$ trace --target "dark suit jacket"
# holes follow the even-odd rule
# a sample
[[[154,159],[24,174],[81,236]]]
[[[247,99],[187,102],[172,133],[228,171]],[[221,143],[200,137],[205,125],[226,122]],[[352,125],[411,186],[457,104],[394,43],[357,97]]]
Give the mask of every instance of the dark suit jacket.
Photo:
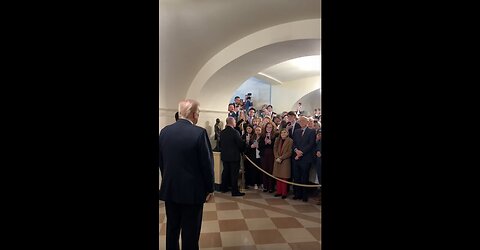
[[[303,156],[298,160],[295,162],[305,163],[307,164],[312,162],[315,150],[316,142],[315,143],[316,135],[315,130],[307,127],[303,136],[302,135],[302,129],[297,129],[296,131],[295,129],[293,141],[294,139],[294,144],[293,149],[297,148],[297,149],[302,151],[303,152]],[[292,157],[296,156],[295,152]]]
[[[299,121],[297,121],[294,126],[294,131],[298,130],[296,129],[301,129],[301,127],[299,123],[297,122]],[[291,129],[288,130],[289,134],[289,137],[293,139],[293,137],[294,139],[293,134]]]
[[[239,113],[237,112],[229,112],[228,115],[228,117],[234,117],[237,122],[239,115]]]
[[[321,154],[321,140],[320,140],[316,142],[316,148],[315,155],[318,150]]]
[[[316,142],[316,146],[314,159],[316,159],[315,163],[317,164],[321,163],[321,157],[317,157],[316,154],[317,151],[321,152],[319,153],[323,152],[321,150],[321,140],[320,140]]]
[[[240,154],[244,151],[245,145],[244,141],[242,140],[239,132],[235,129],[227,125],[224,130],[221,131],[220,138],[221,138],[220,142],[221,160],[224,161],[240,161]]]
[[[172,125],[167,126],[161,130],[159,141],[160,155],[159,163],[162,176],[162,181],[160,191],[160,200],[176,202],[182,204],[204,204],[207,193],[213,192],[214,188],[213,159],[212,148],[205,129],[192,124],[188,120],[180,119]]]
[[[278,136],[278,134],[274,134],[272,133],[270,138],[271,140],[271,144],[265,144],[265,139],[266,139],[265,135],[262,135],[259,140],[259,148],[258,148],[260,152],[259,154],[261,157],[264,156],[265,149],[269,148],[272,149],[272,153],[273,151],[274,145],[276,140]]]

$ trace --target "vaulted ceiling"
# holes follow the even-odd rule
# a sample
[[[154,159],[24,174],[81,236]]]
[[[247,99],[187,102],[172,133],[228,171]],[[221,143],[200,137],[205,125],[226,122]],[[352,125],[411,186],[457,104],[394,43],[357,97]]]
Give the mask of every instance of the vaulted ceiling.
[[[321,19],[320,10],[321,0],[179,0],[160,0],[160,82],[161,106],[163,101],[165,106],[170,106],[170,103],[177,103],[179,96],[165,94],[173,86],[183,93],[191,92],[191,86],[194,81],[206,64],[221,52],[233,44],[251,35],[272,27],[297,21]],[[320,39],[319,34],[317,38],[318,48],[312,49],[310,40],[298,40],[298,45],[285,43],[280,51],[273,48],[265,49],[263,53],[254,54],[250,52],[250,56],[241,58],[243,66],[250,65],[248,72],[241,72],[240,67],[229,71],[244,74],[237,78],[233,75],[231,79],[244,79],[246,74],[260,78],[259,72],[282,81],[290,81],[318,74],[319,69],[309,69],[299,70],[298,65],[289,60],[299,57],[314,56],[318,59],[320,54]],[[278,58],[269,62],[257,63],[261,57],[271,57]],[[275,84],[279,84],[267,77],[265,80]],[[234,64],[230,63],[229,67],[234,69]],[[262,48],[256,48],[260,52]],[[308,42],[309,46],[304,46]]]

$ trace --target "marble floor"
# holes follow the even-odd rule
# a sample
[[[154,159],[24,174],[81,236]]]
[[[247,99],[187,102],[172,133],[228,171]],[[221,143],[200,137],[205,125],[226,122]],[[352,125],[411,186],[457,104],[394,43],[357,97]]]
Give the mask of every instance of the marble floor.
[[[320,249],[321,241],[321,206],[316,204],[316,197],[312,198],[307,202],[292,199],[292,194],[286,199],[275,197],[270,193],[265,193],[258,190],[245,190],[246,195],[242,197],[233,197],[228,193],[215,192],[214,198],[204,205],[202,228],[199,245],[201,249],[209,250],[226,249],[273,249],[277,250],[290,249],[300,249],[304,250],[315,249]],[[160,200],[160,249],[165,249],[165,234],[166,220],[164,203]]]

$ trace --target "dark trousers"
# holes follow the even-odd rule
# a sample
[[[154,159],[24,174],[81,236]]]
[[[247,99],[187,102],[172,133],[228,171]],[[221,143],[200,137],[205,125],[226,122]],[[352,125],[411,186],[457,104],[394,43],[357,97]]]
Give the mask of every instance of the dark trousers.
[[[263,176],[263,172],[262,172],[257,168],[253,166],[254,170],[253,179],[254,184],[257,184],[258,188],[263,182],[262,177]],[[261,168],[261,158],[252,158],[253,162],[259,167]]]
[[[245,185],[248,186],[252,186],[255,184],[254,181],[254,175],[256,172],[254,168],[255,168],[246,158],[245,156],[243,161],[244,165],[245,179]],[[253,160],[251,156],[249,154],[248,157]]]
[[[297,182],[295,178],[295,168],[294,166],[295,162],[294,157],[292,157],[290,158],[291,162],[291,179],[290,177],[291,182],[297,183],[295,182]],[[287,184],[287,191],[290,190],[290,186],[292,186],[292,191],[294,195],[295,195],[297,191],[296,190],[297,186],[293,185]],[[295,154],[294,152],[293,154]]]
[[[228,184],[231,184],[231,193],[234,194],[239,194],[238,183],[239,170],[240,166],[240,161],[235,161],[231,162],[227,161],[223,161],[222,181],[221,186],[221,190],[223,191],[227,191],[228,189]]]
[[[266,171],[267,173],[271,174],[273,173],[274,157],[273,149],[267,147],[264,151],[261,161],[262,169]],[[270,191],[273,191],[275,187],[275,179],[263,173],[263,182],[264,188]]]
[[[319,184],[321,184],[321,158],[319,158],[315,157],[315,169],[316,171]]]
[[[263,173],[259,170],[249,161],[245,158],[244,162],[245,170],[245,180],[246,184],[252,186],[256,184],[259,185],[263,183],[262,178]],[[255,153],[247,155],[257,166],[261,167],[261,162],[259,157],[257,160]]]
[[[309,176],[309,172],[311,165],[311,163],[301,163],[296,161],[294,166],[295,170],[294,172],[295,176],[294,178],[296,183],[303,184],[308,184]],[[294,189],[294,195],[297,197],[304,199],[308,199],[308,190],[306,187],[296,186]]]
[[[199,249],[199,239],[201,230],[203,209],[203,204],[195,204],[193,205],[181,204],[166,201],[165,204],[165,208],[167,220],[166,231],[166,250],[179,250],[179,236],[181,230],[182,240],[182,249]]]

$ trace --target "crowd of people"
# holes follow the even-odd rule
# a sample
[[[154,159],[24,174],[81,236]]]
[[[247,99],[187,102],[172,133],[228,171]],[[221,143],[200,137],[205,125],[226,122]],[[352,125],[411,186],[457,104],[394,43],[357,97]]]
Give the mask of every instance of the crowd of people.
[[[275,193],[274,196],[286,199],[292,186],[293,199],[300,199],[307,202],[309,198],[310,190],[305,187],[294,185],[290,185],[269,176],[258,169],[247,158],[239,159],[246,156],[264,171],[282,180],[300,184],[309,184],[310,170],[313,167],[317,173],[317,179],[320,184],[321,154],[321,109],[315,109],[312,116],[306,116],[300,104],[296,111],[284,111],[280,113],[273,112],[273,105],[266,104],[257,110],[254,106],[251,98],[251,94],[247,94],[248,102],[244,102],[239,96],[235,97],[233,102],[228,105],[228,111],[225,130],[220,127],[220,119],[217,119],[215,126],[215,138],[217,145],[214,150],[220,151],[223,167],[221,191],[228,192],[230,187],[233,196],[240,196],[245,195],[238,190],[238,173],[242,163],[245,179],[245,189],[259,189],[264,192]],[[231,157],[232,153],[236,157]]]
[[[318,108],[313,117],[308,117],[296,111],[283,112],[279,115],[274,112],[272,105],[265,105],[258,111],[254,108],[251,95],[247,95],[245,104],[235,97],[235,103],[229,103],[225,129],[220,128],[220,119],[216,119],[215,130],[216,148],[220,153],[223,165],[221,191],[225,193],[231,191],[231,196],[242,196],[246,194],[239,191],[238,179],[239,171],[242,163],[245,175],[246,188],[260,189],[264,192],[274,193],[275,197],[287,198],[291,185],[293,190],[293,199],[300,199],[307,203],[309,195],[307,188],[295,184],[308,184],[310,168],[315,167],[319,184],[321,180],[320,174],[321,162],[321,115]],[[179,102],[178,111],[175,115],[176,122],[162,129],[159,136],[159,168],[162,179],[158,198],[164,201],[167,219],[166,236],[166,249],[179,249],[179,238],[181,234],[183,249],[199,249],[199,240],[202,222],[203,204],[209,201],[214,194],[214,175],[212,147],[206,129],[196,125],[200,116],[199,101],[187,99]],[[253,164],[257,165],[268,175],[256,168]],[[253,165],[249,160],[241,159],[245,157],[251,158]],[[290,181],[294,184],[290,185],[282,181]],[[281,180],[275,180],[270,175],[274,176]]]

